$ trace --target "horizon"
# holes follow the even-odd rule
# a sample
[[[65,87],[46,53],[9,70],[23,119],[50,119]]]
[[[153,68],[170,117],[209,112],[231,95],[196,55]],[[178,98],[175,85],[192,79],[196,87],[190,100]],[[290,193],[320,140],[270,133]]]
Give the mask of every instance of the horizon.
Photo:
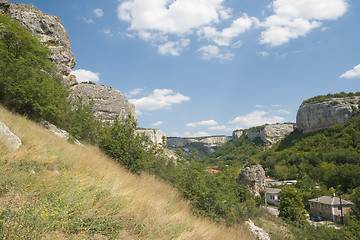
[[[161,129],[167,136],[186,137],[199,137],[219,135],[228,136],[235,130],[276,123],[295,122],[297,110],[303,101],[318,95],[333,93],[359,91],[360,75],[359,45],[360,33],[355,30],[360,18],[360,2],[353,0],[304,0],[290,1],[278,0],[253,2],[248,0],[235,1],[221,0],[206,2],[198,0],[150,0],[72,1],[21,0],[9,2],[31,4],[45,13],[58,16],[68,33],[72,51],[75,56],[77,64],[73,71],[79,81],[90,81],[113,88],[123,93],[129,101],[136,106],[139,127]]]

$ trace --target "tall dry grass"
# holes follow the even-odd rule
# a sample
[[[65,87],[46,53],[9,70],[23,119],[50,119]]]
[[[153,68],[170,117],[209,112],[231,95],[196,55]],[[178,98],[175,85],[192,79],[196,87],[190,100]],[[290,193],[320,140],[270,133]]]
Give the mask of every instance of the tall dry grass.
[[[0,106],[0,121],[5,123],[23,142],[22,148],[13,153],[0,143],[0,169],[2,177],[0,188],[0,205],[1,227],[0,234],[7,239],[16,239],[27,235],[34,239],[195,239],[252,239],[249,233],[240,225],[230,227],[212,222],[206,219],[192,215],[189,202],[185,201],[176,189],[148,174],[133,175],[93,146],[80,147],[58,138],[53,134],[44,130],[38,125],[20,116],[14,115]]]

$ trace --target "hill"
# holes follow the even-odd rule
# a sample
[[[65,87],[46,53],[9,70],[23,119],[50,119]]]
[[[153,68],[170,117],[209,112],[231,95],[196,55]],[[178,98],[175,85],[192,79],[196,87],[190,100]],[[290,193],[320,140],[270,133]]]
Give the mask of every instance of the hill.
[[[183,200],[181,195],[177,190],[147,174],[134,175],[106,156],[94,146],[81,147],[70,143],[44,130],[38,125],[23,117],[15,115],[0,107],[0,121],[5,123],[22,139],[23,145],[17,152],[11,152],[0,144],[0,170],[2,176],[0,182],[0,238],[5,239],[25,238],[30,239],[75,239],[79,238],[94,239],[252,239],[239,225],[228,227],[210,222],[202,218],[191,215],[189,203]]]

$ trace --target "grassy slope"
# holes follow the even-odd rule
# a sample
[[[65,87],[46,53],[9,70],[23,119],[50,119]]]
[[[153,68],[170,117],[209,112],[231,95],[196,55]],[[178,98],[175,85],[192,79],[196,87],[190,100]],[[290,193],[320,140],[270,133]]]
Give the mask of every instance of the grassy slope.
[[[188,202],[184,201],[177,190],[149,175],[136,176],[130,173],[92,146],[80,147],[58,138],[27,119],[12,114],[0,106],[0,121],[5,123],[23,142],[23,146],[16,152],[9,152],[0,142],[0,239],[161,239],[251,239],[250,235],[239,226],[228,227],[212,223],[206,220],[191,215]]]

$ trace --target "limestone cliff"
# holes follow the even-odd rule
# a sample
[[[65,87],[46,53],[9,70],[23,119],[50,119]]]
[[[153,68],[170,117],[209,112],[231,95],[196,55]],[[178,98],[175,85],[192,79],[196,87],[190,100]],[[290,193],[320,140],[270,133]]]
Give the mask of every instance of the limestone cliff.
[[[86,84],[78,84],[73,86],[71,95],[74,99],[78,99],[82,100],[84,104],[88,105],[91,104],[93,112],[95,117],[100,120],[106,122],[111,122],[115,121],[117,116],[121,119],[126,118],[130,113],[136,120],[135,106],[127,101],[125,97],[121,92],[109,87],[93,84]]]
[[[350,120],[353,116],[353,115],[359,111],[360,96],[354,96],[352,97],[336,98],[329,98],[323,101],[315,102],[304,102],[299,108],[296,119],[296,123],[298,130],[304,133],[309,133],[324,129],[330,127],[335,124],[343,124]]]
[[[164,132],[160,130],[156,129],[146,129],[144,130],[136,130],[136,134],[143,134],[148,137],[150,141],[154,144],[158,146],[166,146],[166,136]]]
[[[284,124],[272,124],[266,125],[262,127],[253,128],[248,130],[247,135],[249,139],[253,139],[258,137],[262,139],[264,143],[269,144],[273,144],[283,139],[292,132],[294,131],[294,124],[290,123],[286,123]]]
[[[32,5],[10,3],[6,0],[1,0],[0,5],[0,11],[6,14],[10,17],[18,20],[33,34],[37,35],[40,41],[51,50],[50,60],[54,62],[58,69],[58,73],[63,76],[64,83],[71,85],[76,83],[75,77],[70,75],[72,69],[76,64],[74,55],[72,54],[67,32],[66,31],[58,17],[46,14],[42,12]]]

